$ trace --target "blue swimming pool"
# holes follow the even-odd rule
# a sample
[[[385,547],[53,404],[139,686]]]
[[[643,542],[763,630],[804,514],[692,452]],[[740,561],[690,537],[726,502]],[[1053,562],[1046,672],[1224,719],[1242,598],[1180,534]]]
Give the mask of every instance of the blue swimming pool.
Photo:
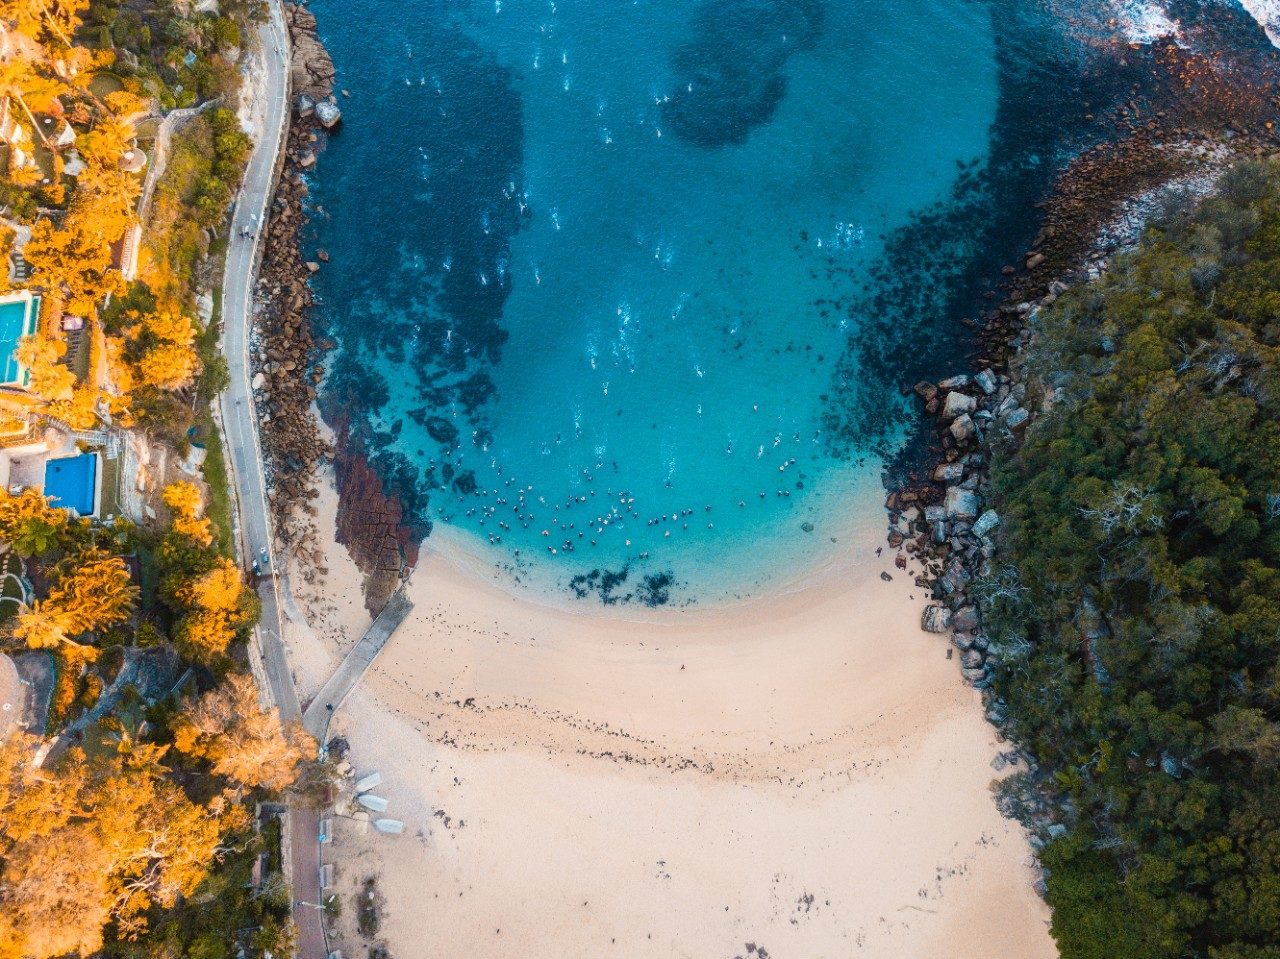
[[[40,299],[21,296],[0,303],[0,385],[16,385],[26,387],[29,383],[29,372],[18,362],[17,351],[20,339],[34,331]]]
[[[83,454],[77,456],[50,460],[46,463],[44,492],[53,502],[55,506],[72,509],[81,516],[92,516],[95,511],[95,492],[97,473],[97,456],[93,454]]]

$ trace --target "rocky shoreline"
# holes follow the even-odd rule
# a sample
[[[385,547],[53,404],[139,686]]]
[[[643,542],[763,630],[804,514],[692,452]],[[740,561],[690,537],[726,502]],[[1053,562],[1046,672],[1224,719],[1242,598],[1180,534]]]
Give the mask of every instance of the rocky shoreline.
[[[1238,114],[1236,90],[1225,86],[1212,89],[1219,103],[1197,96],[1190,109],[1177,99],[1146,122],[1121,126],[1128,138],[1083,152],[1061,176],[1044,208],[1043,226],[1020,266],[1003,269],[1004,300],[987,311],[969,371],[935,382],[921,381],[912,388],[930,425],[929,468],[888,492],[889,547],[900,550],[897,567],[906,569],[908,556],[922,564],[924,572],[915,583],[931,591],[932,600],[922,612],[922,629],[951,639],[965,680],[983,692],[987,720],[1000,729],[1005,726],[1008,706],[991,691],[993,671],[1000,662],[1000,649],[987,638],[972,584],[990,577],[997,548],[992,535],[1002,519],[989,507],[992,457],[996,449],[1017,449],[1034,417],[1050,410],[1060,394],[1049,384],[1027,382],[1022,357],[1033,341],[1035,315],[1074,285],[1104,274],[1112,257],[1135,244],[1147,218],[1160,207],[1162,193],[1179,188],[1203,195],[1232,162],[1274,154],[1277,144],[1272,120],[1263,118],[1275,108],[1245,92],[1249,109]],[[1032,803],[1033,844],[1039,847],[1060,828],[1048,789]],[[997,770],[1024,761],[1034,779],[1040,773],[1033,755],[1015,746],[997,758]],[[1175,74],[1200,76],[1204,58],[1188,54]],[[1238,120],[1242,114],[1253,120],[1252,130]]]
[[[268,489],[275,534],[289,555],[301,561],[304,578],[311,568],[324,573],[324,549],[314,519],[320,468],[333,464],[340,500],[337,540],[346,546],[365,578],[363,594],[370,613],[375,616],[416,560],[420,537],[407,521],[397,497],[385,494],[384,485],[356,444],[347,443],[347,423],[339,408],[325,409],[336,436],[332,444],[323,436],[317,404],[319,387],[325,375],[324,357],[335,345],[315,336],[310,316],[315,299],[310,282],[330,257],[321,249],[312,261],[304,258],[300,239],[311,217],[305,204],[309,192],[305,177],[342,119],[334,89],[335,70],[327,51],[316,35],[316,17],[302,5],[285,7],[291,45],[290,81],[293,104],[281,171],[270,212],[255,295],[255,330],[251,342],[254,366],[253,391],[262,415],[260,424]]]

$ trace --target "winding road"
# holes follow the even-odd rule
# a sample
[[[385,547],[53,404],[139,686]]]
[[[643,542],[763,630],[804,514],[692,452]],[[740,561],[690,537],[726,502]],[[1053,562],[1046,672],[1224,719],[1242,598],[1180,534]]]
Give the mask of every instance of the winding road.
[[[259,259],[261,238],[288,123],[288,38],[279,1],[272,0],[269,20],[259,28],[263,68],[263,93],[257,100],[259,138],[252,151],[233,215],[222,289],[223,348],[229,368],[230,385],[221,398],[221,414],[233,476],[241,551],[246,564],[266,550],[269,571],[277,571],[256,409],[251,386],[249,343],[252,326],[252,293]],[[300,959],[325,959],[327,952],[321,916],[319,822],[315,811],[292,805],[287,818],[287,840],[290,851],[295,922],[298,930],[297,954]],[[278,576],[270,575],[258,588],[263,610],[256,637],[270,693],[284,723],[301,719],[301,710],[284,648]],[[240,235],[247,228],[253,236]]]

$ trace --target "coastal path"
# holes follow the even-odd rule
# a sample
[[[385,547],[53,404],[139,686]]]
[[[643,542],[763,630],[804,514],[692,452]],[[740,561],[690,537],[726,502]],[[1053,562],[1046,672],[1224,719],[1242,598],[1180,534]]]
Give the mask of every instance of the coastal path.
[[[412,610],[413,604],[401,588],[394,593],[364,635],[348,653],[338,668],[309,705],[303,717],[304,728],[321,742],[325,739],[330,719],[362,677],[391,636]]]
[[[289,109],[289,40],[279,0],[271,0],[269,20],[259,28],[264,93],[257,105],[257,135],[232,217],[222,291],[223,348],[230,372],[230,385],[219,401],[233,479],[241,554],[246,564],[265,552],[271,574],[258,590],[263,610],[256,637],[270,697],[285,724],[301,718],[301,710],[284,649],[280,596],[258,425],[252,390],[249,349],[253,287],[260,255],[262,235],[287,132]],[[297,956],[301,959],[326,959],[327,949],[323,927],[318,815],[294,804],[286,816],[286,835],[294,900],[293,916],[297,929]]]

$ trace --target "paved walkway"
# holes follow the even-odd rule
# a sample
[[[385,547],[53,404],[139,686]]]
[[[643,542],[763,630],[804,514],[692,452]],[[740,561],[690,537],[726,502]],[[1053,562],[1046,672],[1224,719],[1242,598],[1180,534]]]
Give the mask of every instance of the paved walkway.
[[[303,717],[304,727],[321,742],[325,740],[330,719],[357,684],[396,629],[411,612],[413,605],[401,588],[395,592],[364,635],[348,653],[338,668],[310,704]]]
[[[278,0],[271,0],[269,20],[258,29],[265,70],[258,139],[251,154],[230,227],[230,244],[225,267],[222,302],[223,346],[230,374],[230,385],[221,398],[221,412],[234,481],[241,552],[246,561],[267,550],[270,570],[277,570],[255,408],[252,394],[249,343],[252,321],[252,294],[263,230],[289,116],[288,40]],[[298,932],[297,954],[300,959],[325,959],[327,952],[321,917],[320,852],[316,814],[294,806],[286,817],[292,870],[293,913]],[[279,586],[274,575],[258,588],[263,608],[257,637],[270,696],[286,724],[302,716],[284,647]],[[245,227],[256,233],[251,239],[240,236]]]

